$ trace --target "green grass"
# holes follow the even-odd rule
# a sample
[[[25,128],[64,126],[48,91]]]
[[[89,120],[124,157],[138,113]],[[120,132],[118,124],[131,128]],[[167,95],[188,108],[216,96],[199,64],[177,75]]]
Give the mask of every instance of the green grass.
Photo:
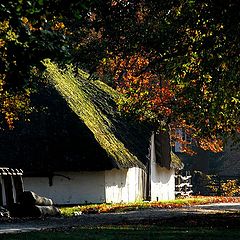
[[[131,227],[127,226],[123,227],[116,226],[116,227],[89,228],[80,228],[76,230],[72,231],[54,232],[40,232],[30,233],[14,234],[4,235],[0,236],[2,240],[64,240],[83,240],[81,239],[94,240],[96,239],[101,240],[115,240],[120,239],[129,240],[142,239],[140,240],[149,239],[153,240],[158,239],[179,239],[177,240],[185,239],[208,239],[206,240],[215,239],[222,239],[226,240],[239,239],[240,237],[240,231],[237,229],[233,229],[201,228],[195,227],[197,228],[169,227],[145,226]]]
[[[214,197],[192,197],[188,198],[180,198],[175,200],[169,201],[147,202],[124,203],[116,204],[98,204],[82,205],[70,207],[61,207],[60,210],[63,216],[70,217],[74,215],[75,213],[79,212],[86,213],[90,213],[94,211],[97,212],[101,213],[112,212],[119,212],[135,210],[141,209],[152,208],[174,208],[186,206],[198,205],[210,203],[221,202],[239,202],[240,200],[239,198]]]

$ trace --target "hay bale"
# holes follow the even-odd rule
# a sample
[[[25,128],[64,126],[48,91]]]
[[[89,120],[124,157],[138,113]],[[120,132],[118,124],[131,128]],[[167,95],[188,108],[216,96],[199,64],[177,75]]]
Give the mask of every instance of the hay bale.
[[[20,204],[15,204],[11,206],[10,211],[10,216],[15,217],[37,217],[54,216],[58,216],[60,215],[60,211],[57,207],[53,206],[44,206],[32,205],[28,206]]]
[[[39,206],[51,206],[53,205],[53,201],[51,199],[37,195],[37,194],[31,191],[24,191],[19,197],[19,202],[21,205],[28,206],[38,205]]]

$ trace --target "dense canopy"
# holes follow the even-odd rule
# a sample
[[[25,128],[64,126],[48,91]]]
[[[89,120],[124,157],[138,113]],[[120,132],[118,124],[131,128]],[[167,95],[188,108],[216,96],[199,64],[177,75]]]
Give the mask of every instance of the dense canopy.
[[[25,118],[32,111],[31,94],[38,89],[38,84],[44,69],[40,61],[46,58],[50,58],[61,64],[72,63],[76,68],[80,67],[89,72],[90,78],[99,77],[125,97],[118,100],[118,105],[121,110],[135,120],[149,122],[157,128],[162,130],[170,128],[173,141],[183,141],[176,133],[176,129],[181,128],[197,142],[198,146],[215,151],[220,151],[222,147],[222,138],[238,131],[240,123],[239,112],[240,92],[239,88],[240,50],[240,6],[237,0],[216,1],[204,0],[174,0],[170,1],[144,0],[113,0],[101,1],[89,0],[83,1],[43,0],[33,1],[20,0],[4,2],[0,5],[0,99],[1,111],[0,116],[3,127],[7,124],[10,128],[14,126],[14,121],[20,118]]]

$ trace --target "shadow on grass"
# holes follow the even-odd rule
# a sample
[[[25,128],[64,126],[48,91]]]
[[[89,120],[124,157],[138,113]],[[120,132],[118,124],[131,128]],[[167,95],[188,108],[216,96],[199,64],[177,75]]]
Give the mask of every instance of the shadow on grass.
[[[209,240],[214,239],[223,239],[225,240],[240,239],[240,232],[237,228],[229,229],[218,228],[198,227],[173,227],[147,226],[143,226],[118,226],[94,228],[89,228],[67,229],[63,230],[46,232],[37,232],[17,234],[10,234],[1,236],[1,240],[68,240],[80,240],[84,239],[89,240],[116,240],[120,239],[129,240],[142,240],[146,239],[147,240],[164,239],[168,240],[173,239],[195,239],[205,239]]]
[[[127,240],[151,240],[162,239],[171,240],[175,239],[180,240],[185,240],[192,239],[197,240],[201,239],[208,240],[223,239],[225,240],[240,239],[240,215],[236,213],[226,213],[224,214],[209,214],[196,216],[194,215],[164,219],[152,219],[138,220],[129,222],[127,221],[114,226],[110,223],[108,225],[97,227],[67,227],[49,230],[47,231],[16,234],[4,234],[0,235],[0,240],[84,240],[116,240],[120,239]]]

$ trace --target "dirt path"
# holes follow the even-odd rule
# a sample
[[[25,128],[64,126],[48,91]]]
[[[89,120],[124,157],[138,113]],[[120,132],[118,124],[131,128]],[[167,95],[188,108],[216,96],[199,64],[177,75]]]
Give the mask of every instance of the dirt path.
[[[110,225],[127,224],[148,223],[155,222],[169,219],[174,218],[178,218],[192,216],[190,217],[208,215],[219,213],[230,213],[239,214],[240,219],[240,204],[234,203],[230,204],[216,204],[202,205],[190,207],[177,208],[173,209],[149,209],[119,213],[90,214],[84,214],[76,217],[66,218],[60,217],[56,218],[34,219],[11,219],[7,221],[0,221],[0,234],[7,233],[14,233],[34,231],[40,231],[54,229],[66,229],[73,228],[81,226],[103,226]]]

